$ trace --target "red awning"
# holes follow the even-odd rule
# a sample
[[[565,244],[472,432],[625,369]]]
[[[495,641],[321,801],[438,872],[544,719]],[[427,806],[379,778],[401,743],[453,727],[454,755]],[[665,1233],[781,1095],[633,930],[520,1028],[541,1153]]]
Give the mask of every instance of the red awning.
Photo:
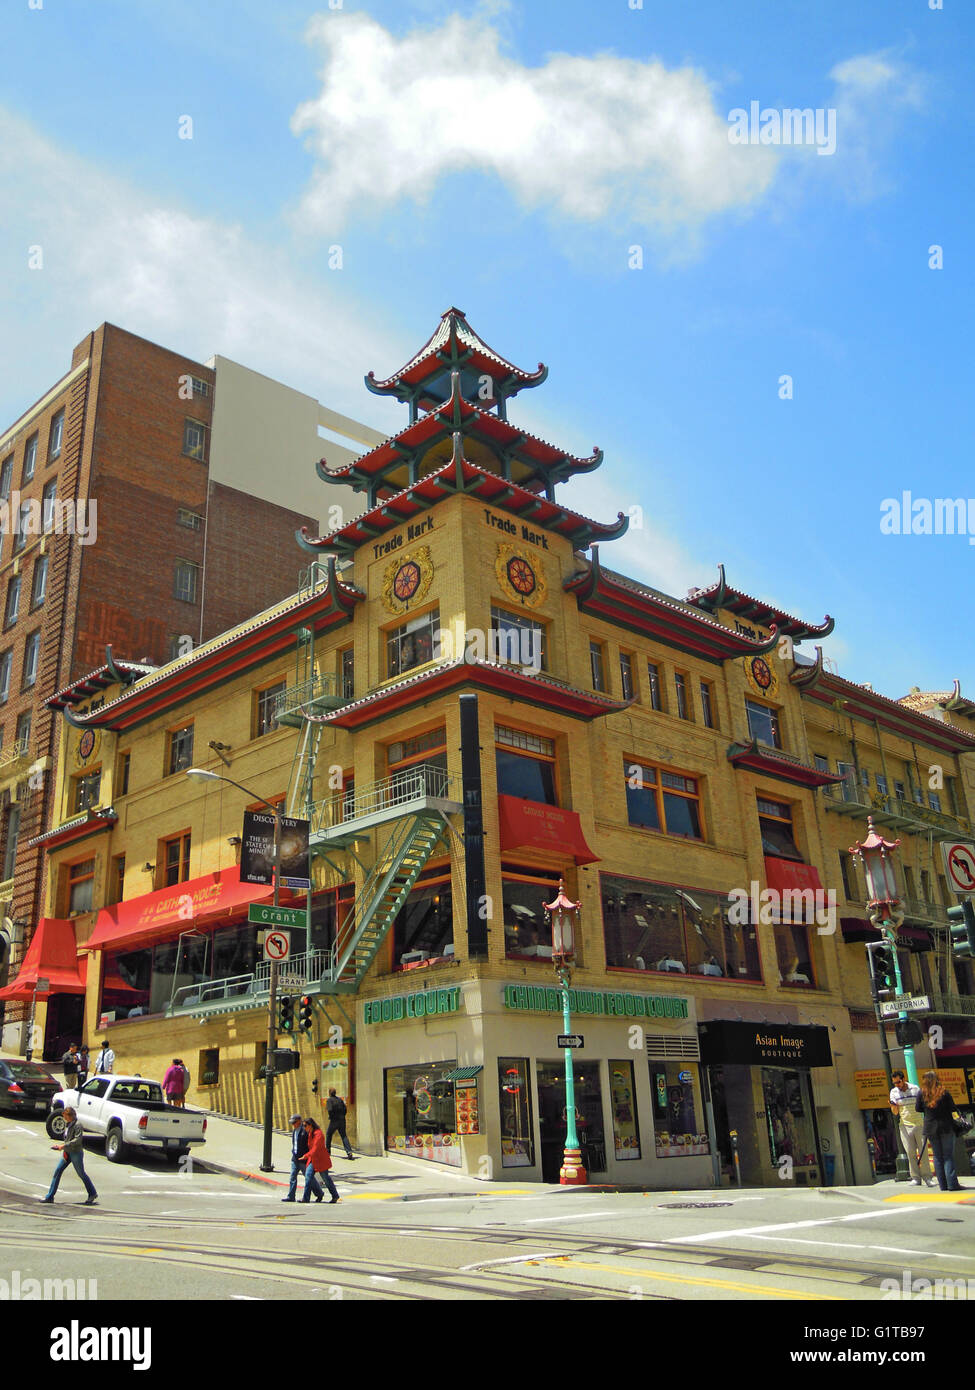
[[[175,936],[195,924],[207,923],[240,910],[253,902],[264,902],[273,895],[270,887],[240,883],[238,865],[234,867],[118,903],[99,911],[92,934],[84,945],[85,949],[138,949]],[[292,895],[285,893],[284,900],[290,902]]]
[[[29,1001],[34,997],[36,981],[43,978],[49,982],[49,988],[37,992],[36,998],[44,999],[56,994],[84,994],[87,961],[78,959],[74,923],[70,920],[41,918],[38,923],[15,981],[0,991],[0,999],[8,1000]]]
[[[967,1059],[975,1057],[975,1039],[968,1039],[948,1044],[936,1052],[936,1062],[938,1066],[951,1061]]]
[[[803,891],[807,890],[822,891],[822,886],[817,869],[811,865],[771,856],[765,856],[766,881],[767,887],[778,892],[789,890]]]
[[[599,861],[585,841],[578,813],[552,806],[507,795],[498,795],[500,819],[500,846],[502,851],[539,849],[560,857],[573,859],[576,864],[587,864]]]

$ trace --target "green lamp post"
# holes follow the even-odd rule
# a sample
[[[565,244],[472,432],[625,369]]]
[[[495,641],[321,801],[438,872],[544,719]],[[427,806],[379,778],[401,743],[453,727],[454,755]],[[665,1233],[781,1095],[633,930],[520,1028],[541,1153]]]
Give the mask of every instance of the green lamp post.
[[[553,964],[562,989],[564,1034],[570,1036],[571,1024],[569,991],[571,976],[570,966],[574,958],[574,932],[573,919],[578,917],[582,903],[574,903],[565,895],[563,882],[560,878],[558,893],[554,902],[544,905],[552,924]],[[576,1128],[576,1114],[572,1048],[565,1047],[566,1135],[563,1157],[559,1180],[561,1185],[587,1185],[588,1175],[582,1160],[581,1149]]]

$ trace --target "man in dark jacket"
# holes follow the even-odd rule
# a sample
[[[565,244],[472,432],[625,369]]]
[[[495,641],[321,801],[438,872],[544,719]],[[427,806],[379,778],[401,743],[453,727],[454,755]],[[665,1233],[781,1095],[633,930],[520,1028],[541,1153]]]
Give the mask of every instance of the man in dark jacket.
[[[66,1090],[75,1089],[78,1084],[79,1069],[78,1064],[78,1051],[76,1043],[71,1043],[68,1049],[62,1057],[62,1068]]]
[[[61,1178],[68,1167],[73,1166],[84,1184],[88,1195],[85,1205],[94,1205],[97,1199],[97,1192],[85,1171],[83,1159],[83,1141],[84,1131],[77,1117],[76,1111],[71,1107],[65,1107],[63,1112],[65,1123],[65,1141],[63,1145],[53,1147],[61,1152],[61,1159],[54,1173],[48,1193],[41,1201],[48,1204],[53,1203]]]
[[[293,1114],[290,1121],[292,1128],[292,1157],[290,1179],[288,1194],[282,1201],[287,1202],[296,1202],[296,1187],[299,1174],[303,1174],[306,1166],[306,1157],[309,1145],[308,1136],[303,1126],[302,1117],[297,1114]]]
[[[325,1142],[327,1152],[330,1153],[333,1134],[337,1132],[342,1140],[349,1160],[355,1160],[346,1132],[346,1118],[347,1110],[344,1100],[337,1096],[335,1088],[330,1088],[326,1106],[328,1121]]]

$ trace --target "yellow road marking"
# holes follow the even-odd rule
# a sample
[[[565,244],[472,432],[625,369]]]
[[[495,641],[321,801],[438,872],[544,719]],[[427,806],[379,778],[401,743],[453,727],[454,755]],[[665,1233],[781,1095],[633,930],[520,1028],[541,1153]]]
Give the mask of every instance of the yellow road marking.
[[[701,1287],[709,1287],[750,1294],[763,1294],[779,1298],[820,1301],[841,1301],[836,1296],[777,1289],[759,1285],[738,1283],[726,1280],[699,1278],[658,1273],[645,1268],[640,1270],[558,1257],[539,1262],[556,1266],[562,1269],[573,1268],[634,1276],[649,1282],[656,1281]]]
[[[926,1192],[897,1194],[883,1198],[886,1203],[946,1202],[958,1204],[975,1202],[975,1193],[967,1190],[963,1192]]]

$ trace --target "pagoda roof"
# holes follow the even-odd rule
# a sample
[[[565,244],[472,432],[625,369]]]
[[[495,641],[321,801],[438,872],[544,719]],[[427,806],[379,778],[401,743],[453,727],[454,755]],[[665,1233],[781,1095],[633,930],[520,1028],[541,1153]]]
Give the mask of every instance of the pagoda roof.
[[[546,378],[549,370],[541,362],[533,373],[517,367],[488,346],[470,326],[463,311],[452,306],[441,317],[440,322],[429,339],[407,363],[391,376],[378,381],[373,371],[365,376],[366,387],[376,394],[397,396],[400,400],[413,402],[421,395],[423,383],[447,369],[464,367],[495,380],[501,376],[497,384],[499,397],[503,399],[526,387],[539,386]]]
[[[536,480],[545,488],[576,473],[592,471],[602,462],[603,454],[597,445],[589,457],[577,457],[531,433],[519,429],[500,416],[476,405],[461,394],[459,372],[452,373],[451,392],[447,399],[350,464],[331,471],[323,458],[316,467],[321,480],[351,485],[355,491],[367,490],[379,497],[386,489],[390,494],[405,485],[425,453],[455,433],[478,439],[499,455],[503,466],[510,472],[512,462],[523,465],[523,476],[515,480],[526,486]]]
[[[821,626],[810,625],[764,601],[727,585],[724,565],[719,565],[719,580],[709,587],[690,590],[687,602],[710,612],[725,609],[743,620],[750,621],[767,628],[774,624],[779,634],[799,642],[808,637],[822,638],[832,633],[835,622],[828,614]]]
[[[743,769],[761,774],[799,786],[813,789],[842,782],[844,776],[819,770],[786,753],[752,740],[749,744],[733,743],[727,750],[728,761],[737,769]]]
[[[681,602],[602,567],[598,550],[594,546],[592,563],[565,580],[564,590],[575,595],[580,608],[617,626],[716,663],[739,657],[752,656],[770,651],[778,642],[778,633],[773,623],[769,640],[757,641],[737,632],[707,616],[694,606]]]
[[[952,691],[923,692],[915,688],[906,696],[902,697],[898,702],[909,708],[924,712],[936,706],[945,711],[959,714],[967,718],[975,717],[975,702],[962,695],[959,680],[955,679]]]
[[[606,695],[573,687],[544,673],[530,674],[517,667],[482,659],[471,661],[459,658],[427,667],[379,689],[328,714],[317,716],[318,722],[348,729],[361,728],[401,710],[420,703],[426,704],[435,695],[472,686],[497,692],[507,697],[585,721],[627,709],[632,702],[615,700]]]
[[[111,644],[106,649],[107,660],[104,665],[82,676],[50,697],[45,703],[52,709],[63,709],[68,706],[75,706],[113,684],[128,685],[157,669],[154,665],[113,660]]]
[[[302,591],[139,679],[111,701],[82,715],[73,714],[62,691],[46,703],[62,710],[68,722],[79,728],[102,727],[118,732],[131,729],[255,667],[266,663],[283,653],[293,653],[296,626],[310,627],[317,634],[350,621],[355,607],[366,595],[337,579],[334,559],[330,559],[326,581],[309,593]]]
[[[867,686],[855,683],[823,668],[820,661],[813,666],[804,666],[793,671],[790,677],[801,689],[803,696],[825,705],[841,708],[844,714],[874,723],[908,741],[917,741],[945,752],[959,753],[975,751],[975,736],[958,727],[881,694]]]
[[[311,538],[304,527],[297,532],[299,545],[316,555],[326,550],[346,555],[388,532],[412,521],[438,502],[452,495],[468,495],[521,521],[563,537],[576,549],[584,550],[597,541],[615,539],[624,534],[630,519],[620,511],[615,523],[599,523],[471,463],[464,457],[460,433],[454,433],[453,456],[438,469],[378,504],[369,511],[323,537]]]

